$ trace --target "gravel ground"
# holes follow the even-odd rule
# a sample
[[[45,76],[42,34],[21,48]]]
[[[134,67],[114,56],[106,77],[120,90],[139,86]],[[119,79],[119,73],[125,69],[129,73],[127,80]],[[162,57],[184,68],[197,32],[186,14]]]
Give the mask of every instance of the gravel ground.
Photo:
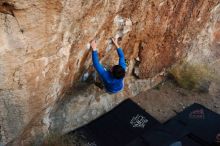
[[[167,82],[163,83],[155,88],[142,93],[131,99],[133,100],[137,103],[155,118],[162,122],[164,122],[172,117],[176,115],[176,113],[181,111],[186,107],[194,103],[198,103],[203,105],[212,110],[220,114],[220,95],[210,95],[207,93],[201,93],[193,91],[186,90],[179,87],[174,83],[170,81],[165,81]]]

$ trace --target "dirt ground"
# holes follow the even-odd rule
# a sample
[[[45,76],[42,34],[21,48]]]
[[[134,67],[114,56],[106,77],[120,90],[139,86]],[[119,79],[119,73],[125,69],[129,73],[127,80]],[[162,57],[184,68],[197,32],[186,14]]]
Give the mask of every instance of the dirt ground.
[[[132,99],[133,100],[137,103],[143,108],[150,114],[158,120],[162,122],[164,122],[176,115],[176,113],[180,112],[181,111],[186,107],[194,103],[198,103],[203,105],[208,108],[220,114],[220,95],[210,95],[207,93],[201,93],[193,91],[191,91],[181,88],[177,85],[171,81],[166,81],[160,85],[150,90],[141,93]]]

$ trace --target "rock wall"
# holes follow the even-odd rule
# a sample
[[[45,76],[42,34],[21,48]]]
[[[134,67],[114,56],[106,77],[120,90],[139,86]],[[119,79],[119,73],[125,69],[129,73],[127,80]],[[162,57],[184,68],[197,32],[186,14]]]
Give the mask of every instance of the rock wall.
[[[176,64],[174,66],[171,70],[171,72],[177,80],[178,83],[184,87],[190,89],[194,89],[199,90],[204,92],[208,92],[211,94],[220,96],[220,65],[219,67],[220,61],[220,45],[219,47],[220,41],[219,33],[220,27],[220,18],[220,6],[218,5],[211,11],[212,13],[208,22],[204,28],[197,36],[188,50],[187,53],[186,57],[180,61]]]
[[[27,138],[31,137],[39,144],[34,137],[38,136],[43,139],[45,133],[58,129],[63,132],[67,132],[98,116],[103,112],[111,108],[126,96],[131,96],[149,88],[161,81],[161,73],[181,58],[186,55],[187,51],[205,38],[212,36],[207,42],[200,43],[200,49],[213,44],[207,49],[215,54],[218,54],[212,50],[218,50],[219,46],[219,9],[217,5],[220,1],[216,0],[114,0],[27,0],[0,0],[0,111],[0,142],[5,144],[13,140],[13,142],[8,145],[30,145],[31,141]],[[109,40],[112,36],[122,38],[121,45],[124,50],[129,67],[127,73],[125,91],[117,95],[107,95],[103,93],[99,95],[93,91],[87,89],[85,94],[74,89],[71,96],[63,96],[65,92],[72,86],[76,86],[80,83],[85,81],[93,72],[91,61],[91,54],[89,50],[89,42],[93,39],[98,40],[98,46],[102,63],[112,65],[117,63],[117,56],[113,50],[111,42]],[[77,122],[77,118],[88,113],[86,109],[91,109],[98,107],[95,115],[83,118]],[[206,30],[208,24],[215,27],[215,31],[207,31],[208,36],[199,37],[202,32]],[[78,105],[89,105],[85,103],[96,104],[93,108]],[[57,113],[65,113],[64,117],[59,119],[60,115]],[[61,121],[65,120],[60,127],[57,118]],[[101,92],[100,90],[89,87],[97,91]],[[63,104],[68,102],[72,104]],[[70,116],[75,114],[74,118]],[[63,128],[64,125],[69,128]]]

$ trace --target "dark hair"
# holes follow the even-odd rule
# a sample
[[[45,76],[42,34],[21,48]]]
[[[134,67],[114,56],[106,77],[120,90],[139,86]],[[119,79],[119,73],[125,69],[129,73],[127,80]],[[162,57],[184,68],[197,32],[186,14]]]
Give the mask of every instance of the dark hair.
[[[116,66],[113,66],[111,72],[114,78],[115,77],[117,79],[121,79],[125,77],[125,70],[122,66],[118,65],[114,65]]]

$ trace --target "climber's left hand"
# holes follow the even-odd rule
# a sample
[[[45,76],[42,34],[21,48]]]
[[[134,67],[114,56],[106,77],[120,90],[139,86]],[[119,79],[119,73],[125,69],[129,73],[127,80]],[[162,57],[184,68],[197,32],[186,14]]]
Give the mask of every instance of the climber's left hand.
[[[97,51],[98,50],[97,47],[96,40],[92,40],[90,44],[92,48],[93,51]]]

